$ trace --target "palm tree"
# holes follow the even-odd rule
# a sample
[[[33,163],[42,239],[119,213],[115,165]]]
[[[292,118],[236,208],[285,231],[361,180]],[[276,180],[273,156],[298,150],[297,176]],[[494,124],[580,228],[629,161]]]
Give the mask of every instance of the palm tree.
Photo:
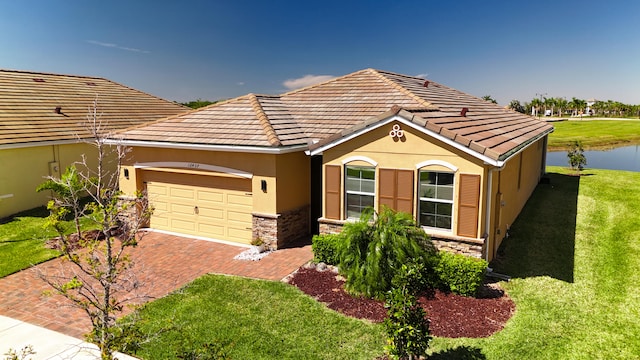
[[[556,101],[556,105],[558,109],[558,115],[559,117],[563,116],[563,110],[567,107],[568,103],[566,99],[564,98],[557,98]]]
[[[522,113],[525,113],[525,107],[521,104],[519,100],[514,99],[509,103],[508,108],[515,111]]]
[[[536,98],[533,98],[530,104],[532,108],[532,114],[530,115],[537,116],[539,113],[539,109],[542,104],[542,102],[540,99]]]
[[[483,100],[496,104],[497,104],[497,101],[490,96],[492,95],[486,95],[482,97]]]

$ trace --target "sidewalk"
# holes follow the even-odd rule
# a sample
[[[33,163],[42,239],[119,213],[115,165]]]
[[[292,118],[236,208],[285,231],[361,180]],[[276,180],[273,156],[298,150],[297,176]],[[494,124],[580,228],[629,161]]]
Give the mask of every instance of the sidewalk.
[[[57,359],[90,360],[100,359],[100,354],[96,346],[85,342],[76,338],[10,318],[4,316],[0,316],[0,356],[4,356],[11,349],[18,352],[26,346],[31,345],[35,355],[30,355],[26,359],[40,360]],[[137,358],[122,354],[117,354],[118,360],[133,360]]]

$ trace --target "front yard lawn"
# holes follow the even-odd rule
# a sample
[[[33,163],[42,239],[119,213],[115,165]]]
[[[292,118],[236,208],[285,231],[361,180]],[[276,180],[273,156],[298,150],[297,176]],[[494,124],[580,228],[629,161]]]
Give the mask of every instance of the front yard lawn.
[[[160,335],[147,344],[135,355],[144,359],[169,359],[187,351],[201,350],[206,343],[226,344],[231,359],[372,359],[382,354],[384,343],[383,329],[381,325],[346,317],[327,308],[292,286],[284,283],[218,275],[207,275],[196,280],[176,293],[148,304],[141,312],[143,332]]]
[[[40,208],[21,213],[3,223],[0,223],[0,277],[3,277],[26,268],[34,264],[37,264],[58,256],[58,251],[45,248],[44,244],[47,239],[56,236],[55,232],[50,229],[45,229],[44,226],[48,213],[48,209]]]

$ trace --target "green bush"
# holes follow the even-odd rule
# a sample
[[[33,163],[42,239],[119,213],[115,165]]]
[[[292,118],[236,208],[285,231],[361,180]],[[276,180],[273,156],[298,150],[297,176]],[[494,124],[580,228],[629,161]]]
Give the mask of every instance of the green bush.
[[[387,345],[384,350],[395,359],[410,359],[426,355],[431,338],[429,327],[430,323],[424,310],[417,301],[415,294],[420,291],[424,281],[422,277],[425,269],[425,264],[412,262],[408,265],[403,264],[392,281],[392,289],[386,294],[385,305],[389,316],[383,323],[387,336]]]
[[[411,214],[395,211],[384,207],[379,214],[375,214],[372,209],[365,211],[359,221],[346,223],[342,232],[342,239],[339,243],[338,252],[340,261],[339,266],[340,272],[346,278],[345,287],[351,293],[364,295],[368,297],[383,298],[386,292],[391,289],[391,282],[403,264],[413,261],[427,263],[430,257],[435,251],[427,234],[415,224]]]
[[[338,265],[339,259],[337,249],[339,245],[338,244],[341,240],[341,234],[324,234],[322,235],[314,235],[312,239],[312,249],[314,256],[314,262],[318,263],[323,262],[327,264],[334,265]]]
[[[485,260],[473,258],[463,255],[446,252],[442,251],[439,255],[439,259],[435,267],[435,271],[438,276],[441,285],[445,290],[449,290],[454,293],[465,296],[475,296],[480,286],[482,285],[488,264]]]

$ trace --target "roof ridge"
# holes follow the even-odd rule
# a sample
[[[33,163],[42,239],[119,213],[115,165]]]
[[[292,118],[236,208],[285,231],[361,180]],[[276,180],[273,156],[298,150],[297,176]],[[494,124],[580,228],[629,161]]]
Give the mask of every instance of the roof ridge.
[[[99,79],[109,81],[107,78],[98,76],[79,75],[69,74],[64,74],[47,72],[43,72],[24,70],[1,69],[0,68],[0,72],[14,73],[25,74],[39,75],[58,76],[73,77],[78,78],[95,79]]]
[[[344,78],[356,75],[367,71],[372,69],[364,69],[355,72],[340,76],[335,77],[331,79],[324,81],[311,85],[289,91],[281,94],[280,96],[286,96],[294,94],[299,92],[304,91],[333,82],[340,80]]]
[[[388,78],[379,71],[375,69],[369,69],[365,70],[372,73],[382,80],[386,83],[398,90],[409,96],[415,100],[419,103],[428,108],[435,109],[440,109],[431,103],[420,97],[404,87],[392,80]]]
[[[251,105],[266,135],[269,142],[272,146],[282,146],[281,142],[278,136],[270,122],[265,112],[256,95],[251,92],[248,96]]]

